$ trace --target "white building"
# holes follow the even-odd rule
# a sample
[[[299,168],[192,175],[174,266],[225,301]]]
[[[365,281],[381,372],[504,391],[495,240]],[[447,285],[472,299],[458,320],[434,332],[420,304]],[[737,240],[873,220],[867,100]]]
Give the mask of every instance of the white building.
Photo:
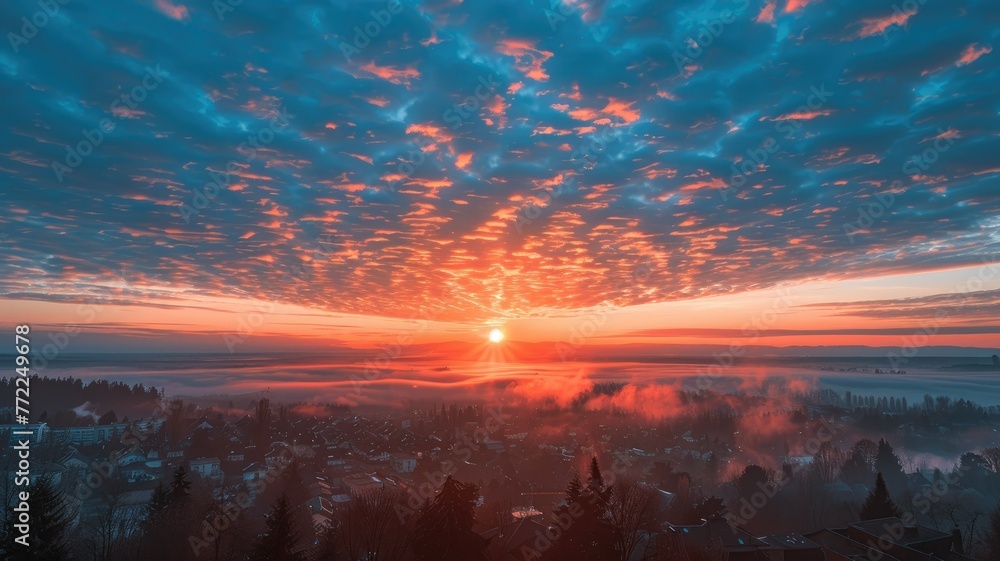
[[[208,458],[201,458],[190,460],[190,471],[198,474],[203,478],[211,478],[216,479],[221,477],[221,464],[219,459],[215,457]]]

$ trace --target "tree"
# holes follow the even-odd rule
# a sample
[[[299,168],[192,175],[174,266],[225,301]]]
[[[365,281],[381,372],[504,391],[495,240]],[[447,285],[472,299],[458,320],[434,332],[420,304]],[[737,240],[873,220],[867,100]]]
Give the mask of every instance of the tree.
[[[255,408],[256,431],[253,436],[258,446],[263,446],[269,443],[270,437],[270,426],[272,418],[269,398],[262,398],[256,403]]]
[[[871,520],[901,516],[902,512],[898,506],[892,500],[882,474],[878,472],[875,487],[869,495],[861,509],[860,516],[862,520]]]
[[[327,549],[329,541],[336,537],[335,549],[343,551],[348,559],[371,559],[381,561],[399,561],[407,557],[412,548],[413,535],[398,513],[405,511],[406,496],[383,488],[375,491],[364,493],[352,500],[338,518],[338,523],[333,529],[323,532],[320,538],[321,549]]]
[[[848,457],[841,469],[841,477],[847,484],[866,484],[874,479],[876,472],[876,461],[879,449],[878,444],[868,439],[862,439],[857,442],[848,453]]]
[[[610,510],[609,506],[611,490],[605,484],[596,458],[592,458],[588,472],[587,484],[583,485],[578,476],[572,479],[567,489],[567,497],[565,503],[556,510],[555,515],[557,532],[553,530],[552,546],[542,555],[545,561],[605,561],[615,558],[615,532],[610,520]]]
[[[203,533],[201,525],[208,506],[211,502],[209,487],[203,486],[193,489],[192,484],[187,478],[187,472],[181,465],[174,470],[171,482],[160,490],[154,490],[150,505],[147,509],[148,519],[143,529],[140,551],[142,559],[149,561],[187,559],[194,550],[196,556],[204,545],[199,542]]]
[[[49,477],[41,477],[28,487],[31,511],[31,531],[29,537],[29,552],[25,558],[34,560],[57,561],[69,558],[71,533],[70,527],[75,516],[64,497],[56,488]],[[24,550],[23,546],[9,543],[2,544],[8,552],[20,552]],[[14,538],[7,531],[9,541]]]
[[[107,479],[98,491],[99,499],[83,518],[80,525],[81,543],[88,553],[88,557],[96,561],[110,561],[118,559],[135,558],[139,544],[137,538],[143,528],[143,518],[134,515],[122,501],[125,496],[127,484],[120,478],[115,477]]]
[[[831,442],[827,441],[822,443],[814,458],[812,469],[822,483],[831,483],[835,481],[844,461],[845,454]]]
[[[303,561],[307,558],[306,553],[299,545],[301,538],[301,529],[296,526],[292,506],[288,498],[282,495],[273,506],[272,510],[267,516],[265,533],[258,537],[251,551],[250,559],[254,561]]]
[[[995,473],[1000,473],[1000,448],[996,447],[992,447],[983,450],[981,454],[986,461],[989,469]]]
[[[184,501],[190,494],[191,483],[187,479],[187,473],[182,465],[176,468],[173,473],[173,477],[168,494],[168,503],[171,504]]]
[[[414,539],[415,550],[419,559],[429,561],[467,561],[484,560],[485,541],[472,529],[475,524],[475,506],[479,496],[478,488],[474,485],[461,483],[449,476],[445,481],[440,490],[431,502],[420,514],[416,524]]]
[[[992,357],[992,361],[995,366],[1000,365],[1000,356],[999,356],[995,354]]]
[[[875,470],[883,475],[887,486],[890,492],[894,496],[899,496],[906,492],[907,488],[907,483],[900,459],[895,453],[891,445],[884,439],[880,439],[875,464]]]
[[[117,416],[114,410],[109,410],[98,419],[97,424],[102,425],[112,424],[117,423]]]
[[[341,547],[340,534],[338,525],[331,523],[323,526],[318,533],[317,545],[314,552],[314,559],[318,561],[334,561],[343,557],[340,555]],[[384,557],[388,560],[390,558]]]
[[[654,533],[658,525],[659,504],[657,492],[652,488],[632,480],[621,479],[612,486],[609,501],[610,522],[613,529],[617,558],[621,561],[629,561],[644,542],[643,533]],[[644,545],[648,548],[653,545],[647,540]],[[646,558],[647,551],[639,558]]]
[[[166,510],[169,503],[168,491],[164,487],[162,481],[159,481],[151,497],[150,502],[147,506],[147,521],[151,521],[153,520]]]
[[[1000,559],[1000,506],[991,515],[989,519],[988,524],[984,538],[984,546],[987,553],[986,559]]]
[[[755,494],[767,489],[774,479],[776,474],[773,470],[767,469],[755,464],[750,464],[737,476],[733,479],[733,483],[740,498],[750,499]]]

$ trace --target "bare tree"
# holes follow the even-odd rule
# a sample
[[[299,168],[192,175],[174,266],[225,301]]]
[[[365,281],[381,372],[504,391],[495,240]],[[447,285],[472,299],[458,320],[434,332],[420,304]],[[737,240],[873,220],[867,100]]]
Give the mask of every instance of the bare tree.
[[[512,514],[513,505],[510,499],[502,498],[486,504],[481,509],[481,516],[477,516],[477,520],[482,520],[484,530],[497,529],[497,533],[487,546],[486,554],[488,559],[495,560],[503,559],[507,554],[506,549],[509,536],[507,534],[509,528],[513,527],[516,521]]]
[[[94,561],[108,561],[119,559],[132,558],[138,550],[140,535],[142,526],[144,505],[140,503],[131,504],[126,502],[126,482],[120,478],[108,478],[101,487],[99,504],[95,511],[80,525],[84,531],[81,537],[83,546]]]
[[[515,521],[512,514],[513,504],[509,498],[502,498],[490,502],[481,507],[481,515],[477,515],[477,520],[481,520],[483,525],[479,526],[484,530],[490,530],[497,527],[500,531],[500,534],[504,534],[506,527]]]
[[[637,551],[643,551],[639,559],[651,559],[655,552],[651,534],[656,531],[659,506],[659,498],[656,490],[651,487],[625,478],[618,480],[611,488],[609,503],[610,521],[614,530],[615,548],[621,561],[629,561]]]
[[[413,535],[398,514],[405,508],[406,495],[383,489],[366,493],[354,498],[345,510],[339,520],[340,541],[349,559],[368,561],[400,561],[405,558],[411,549]]]
[[[996,473],[1000,473],[1000,448],[995,447],[984,449],[981,453],[982,457],[986,460],[987,464],[992,471]]]
[[[823,442],[814,457],[812,468],[821,483],[831,483],[837,480],[840,470],[844,463],[846,455],[837,447],[830,442]]]

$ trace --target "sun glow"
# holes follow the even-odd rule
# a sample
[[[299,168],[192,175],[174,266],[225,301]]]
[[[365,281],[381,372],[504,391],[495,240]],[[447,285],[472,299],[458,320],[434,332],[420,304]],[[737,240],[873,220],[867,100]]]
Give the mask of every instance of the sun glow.
[[[504,335],[502,331],[497,328],[493,328],[489,333],[488,338],[491,343],[500,343],[504,339]]]

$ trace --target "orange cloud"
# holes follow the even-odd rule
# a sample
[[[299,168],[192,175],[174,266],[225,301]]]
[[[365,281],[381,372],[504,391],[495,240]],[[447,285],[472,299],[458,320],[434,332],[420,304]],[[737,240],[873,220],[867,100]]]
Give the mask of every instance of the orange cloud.
[[[776,0],[770,0],[761,10],[755,20],[757,23],[774,23],[775,21],[774,13],[776,5]]]
[[[795,112],[782,115],[772,118],[762,118],[761,120],[781,121],[790,120],[811,120],[821,116],[827,116],[833,113],[829,110],[817,110],[815,111]]]
[[[907,22],[916,12],[909,13],[901,11],[896,11],[896,13],[880,18],[872,18],[861,20],[862,27],[855,37],[864,38],[881,34],[892,25],[904,26]]]
[[[993,50],[989,44],[978,48],[976,43],[967,46],[956,63],[956,66],[964,66],[970,64],[984,55],[989,53]]]
[[[543,70],[543,63],[553,56],[552,52],[536,49],[534,45],[525,40],[507,39],[500,42],[496,50],[505,55],[514,57],[516,62],[515,67],[527,77],[537,81],[548,81],[549,75]]]
[[[180,21],[188,21],[190,18],[187,7],[179,4],[175,5],[168,0],[156,0],[156,6],[157,10],[171,18]]]
[[[399,69],[395,67],[389,66],[380,67],[374,64],[374,62],[370,62],[360,67],[361,69],[391,83],[409,85],[412,79],[420,78],[420,73],[416,69],[410,68]]]
[[[792,12],[797,11],[809,4],[812,0],[788,0],[785,7],[785,12],[788,13]]]
[[[601,111],[603,112],[620,118],[624,120],[626,124],[632,123],[639,119],[640,115],[639,110],[630,108],[636,102],[626,103],[613,98],[609,98],[610,100],[606,107]]]

